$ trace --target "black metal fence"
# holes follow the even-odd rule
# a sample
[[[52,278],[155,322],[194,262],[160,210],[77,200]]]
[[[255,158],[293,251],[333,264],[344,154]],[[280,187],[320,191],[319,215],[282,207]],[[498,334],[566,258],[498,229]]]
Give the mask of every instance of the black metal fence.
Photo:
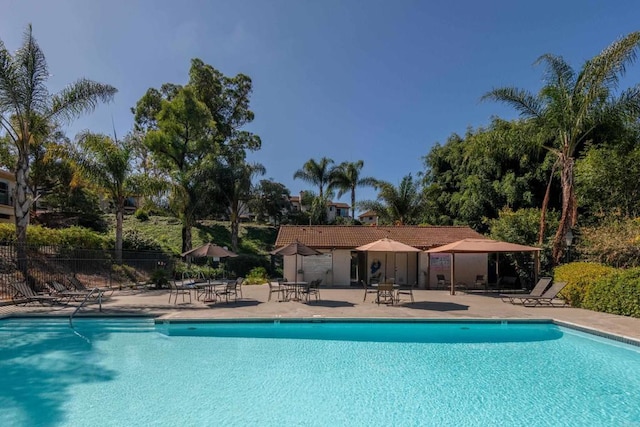
[[[25,248],[26,254],[26,268],[18,268],[18,253],[16,245],[0,245],[0,300],[11,299],[15,292],[9,284],[16,281],[27,281],[34,290],[46,290],[48,283],[54,280],[69,285],[69,277],[74,276],[88,287],[114,287],[137,282],[147,281],[154,271],[160,269],[173,270],[174,259],[165,253],[158,251],[123,251],[123,265],[115,264],[115,258],[113,250],[102,250],[60,247],[56,246],[29,246]]]

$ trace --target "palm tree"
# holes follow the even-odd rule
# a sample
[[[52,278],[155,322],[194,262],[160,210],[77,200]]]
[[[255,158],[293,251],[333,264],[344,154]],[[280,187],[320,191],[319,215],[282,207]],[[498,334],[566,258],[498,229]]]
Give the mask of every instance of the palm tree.
[[[364,163],[361,159],[356,162],[344,162],[335,167],[331,171],[329,189],[336,188],[338,189],[338,198],[350,190],[351,194],[352,222],[355,220],[356,194],[356,188],[362,186],[376,186],[377,180],[370,177],[360,177],[360,173],[363,167]]]
[[[15,171],[16,181],[16,188],[14,208],[15,212],[18,267],[26,273],[26,234],[33,197],[29,192],[30,145],[35,131],[42,127],[42,123],[54,122],[61,119],[69,120],[94,109],[100,101],[109,102],[117,91],[114,87],[84,79],[78,80],[55,95],[49,94],[46,85],[49,74],[45,57],[32,34],[32,28],[30,24],[25,31],[22,46],[12,55],[0,40],[0,125],[8,135],[18,154]]]
[[[364,201],[359,204],[361,208],[375,211],[383,222],[398,225],[407,225],[417,223],[421,212],[423,208],[423,199],[422,194],[419,188],[419,182],[413,180],[411,173],[403,178],[399,186],[397,187],[390,183],[383,181],[378,181],[376,185],[379,191],[378,196],[376,201]]]
[[[562,211],[559,226],[553,240],[553,259],[556,264],[562,259],[565,247],[564,236],[577,222],[577,204],[574,187],[574,167],[576,155],[583,146],[591,140],[597,127],[611,120],[622,117],[632,117],[636,119],[640,113],[640,86],[629,89],[616,96],[614,92],[627,67],[635,61],[640,43],[640,32],[634,32],[614,42],[595,57],[585,62],[578,74],[561,57],[549,54],[542,55],[535,63],[545,63],[547,72],[544,85],[539,93],[535,95],[525,90],[509,87],[494,89],[481,98],[503,102],[512,106],[524,117],[534,120],[548,136],[543,147],[556,156],[560,175],[562,191]]]
[[[104,135],[83,132],[78,139],[78,144],[81,150],[74,155],[76,164],[81,174],[85,177],[100,190],[104,192],[114,205],[116,214],[116,226],[115,257],[118,264],[122,263],[123,225],[126,199],[140,194],[140,189],[132,169],[133,149],[131,144],[118,142]]]
[[[308,160],[304,165],[302,169],[297,170],[294,174],[293,178],[302,180],[317,186],[319,190],[319,197],[324,197],[324,189],[330,182],[330,165],[334,163],[334,160],[324,157],[318,162],[313,159]]]

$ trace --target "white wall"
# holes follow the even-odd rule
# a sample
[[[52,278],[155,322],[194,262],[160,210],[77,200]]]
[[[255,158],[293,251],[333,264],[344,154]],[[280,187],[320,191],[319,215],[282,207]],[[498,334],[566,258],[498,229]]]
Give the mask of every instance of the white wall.
[[[350,286],[350,274],[351,250],[321,250],[322,255],[302,257],[298,256],[297,266],[298,270],[303,270],[304,273],[299,273],[296,280],[295,269],[296,256],[283,256],[283,273],[286,278],[290,280],[304,281],[308,282],[318,279],[323,279],[321,286],[327,287],[336,286]]]

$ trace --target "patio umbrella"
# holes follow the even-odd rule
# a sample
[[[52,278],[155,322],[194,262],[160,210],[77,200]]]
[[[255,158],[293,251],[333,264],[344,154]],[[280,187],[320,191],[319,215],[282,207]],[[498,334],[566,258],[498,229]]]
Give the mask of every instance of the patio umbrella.
[[[455,281],[454,277],[455,271],[455,253],[498,253],[527,252],[533,252],[535,256],[535,277],[537,281],[540,248],[499,241],[488,239],[476,239],[468,238],[445,245],[430,249],[425,252],[430,253],[447,253],[451,254],[451,287],[450,291],[451,295],[455,295]]]
[[[365,245],[357,247],[356,250],[360,251],[371,252],[385,252],[385,274],[386,276],[387,256],[387,252],[402,253],[411,253],[422,252],[416,248],[394,240],[388,238],[384,238]],[[408,258],[407,260],[407,266],[408,264]]]
[[[190,257],[213,257],[218,258],[233,257],[237,257],[238,255],[224,248],[219,246],[212,243],[209,243],[183,253],[180,255],[183,257],[189,256]]]
[[[297,283],[297,273],[298,275],[297,263],[298,255],[303,256],[321,255],[321,252],[309,247],[298,241],[295,242],[270,252],[273,255],[277,255],[288,256],[295,255],[295,280]]]

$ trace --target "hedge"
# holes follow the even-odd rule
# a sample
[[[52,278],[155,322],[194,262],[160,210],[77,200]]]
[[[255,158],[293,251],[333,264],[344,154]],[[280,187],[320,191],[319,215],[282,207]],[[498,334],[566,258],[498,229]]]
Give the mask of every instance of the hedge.
[[[620,270],[611,275],[607,275],[601,278],[590,287],[590,291],[585,296],[582,303],[583,308],[615,314],[640,318],[640,267],[626,270]]]
[[[567,286],[562,290],[561,295],[574,307],[583,307],[583,300],[591,291],[592,286],[600,279],[615,273],[617,269],[597,263],[576,262],[559,266],[554,270],[554,282],[566,282]]]

